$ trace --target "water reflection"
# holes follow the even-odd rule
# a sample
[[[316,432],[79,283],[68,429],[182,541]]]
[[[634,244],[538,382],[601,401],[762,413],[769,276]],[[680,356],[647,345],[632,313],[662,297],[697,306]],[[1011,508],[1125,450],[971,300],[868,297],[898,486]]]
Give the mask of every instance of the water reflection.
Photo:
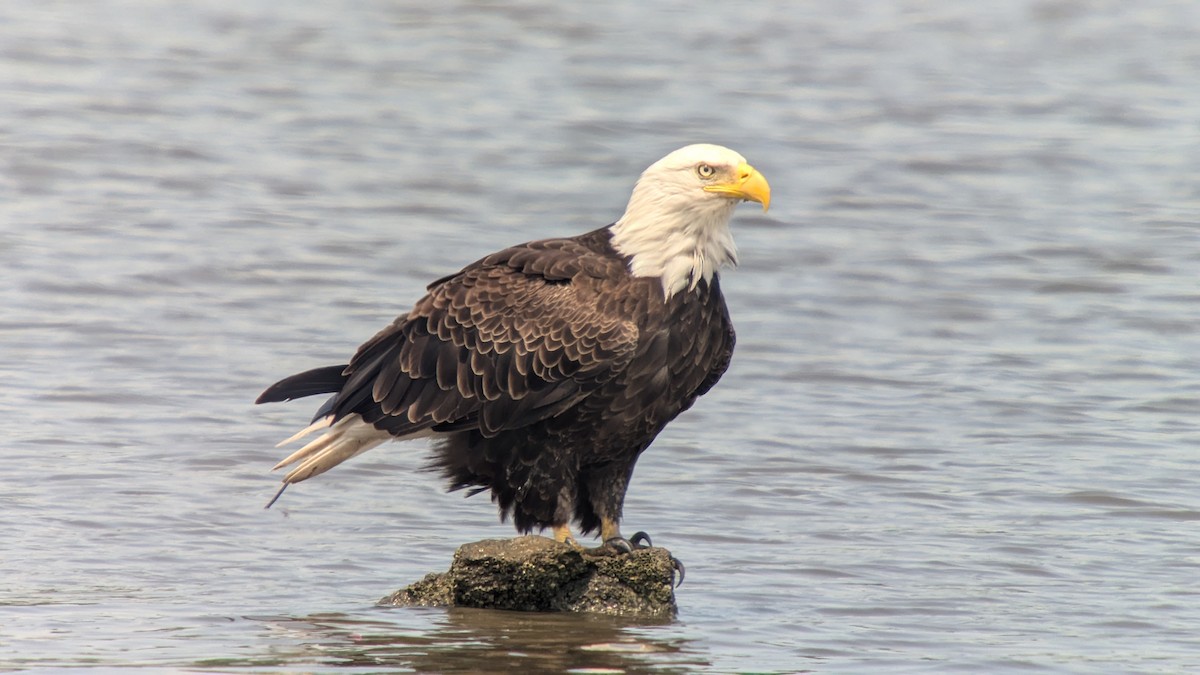
[[[701,647],[691,639],[680,635],[669,620],[641,620],[591,615],[556,613],[533,613],[457,608],[379,608],[375,619],[336,613],[294,617],[250,617],[281,637],[269,656],[255,657],[252,662],[224,660],[197,664],[206,667],[319,663],[326,666],[412,669],[419,672],[639,672],[651,669],[658,673],[687,672],[712,665]]]

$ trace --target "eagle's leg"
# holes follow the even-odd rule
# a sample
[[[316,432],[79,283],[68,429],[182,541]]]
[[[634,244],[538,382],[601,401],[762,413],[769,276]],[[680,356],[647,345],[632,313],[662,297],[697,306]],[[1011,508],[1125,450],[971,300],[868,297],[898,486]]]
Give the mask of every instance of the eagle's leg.
[[[554,539],[558,542],[567,544],[577,549],[582,548],[575,539],[571,532],[569,524],[553,525],[553,531]]]
[[[630,540],[621,535],[617,521],[609,518],[601,518],[601,540],[607,545],[626,553],[636,549],[652,546],[649,536],[644,532],[639,531]],[[641,544],[642,540],[646,543]]]
[[[620,534],[618,522],[604,517],[601,521],[601,539],[604,544],[624,553],[653,546],[650,536],[644,531],[637,532],[632,537],[627,539]]]
[[[619,525],[624,498],[633,469],[633,462],[613,462],[603,465],[590,467],[582,476],[585,488],[580,492],[591,497],[585,504],[591,508],[578,510],[577,514],[585,529],[591,529],[599,521],[602,545],[596,549],[596,552],[626,554],[636,550],[652,546],[650,537],[644,532],[638,532],[628,539],[621,535]],[[685,571],[682,563],[672,556],[671,560],[674,568],[678,573],[678,583],[682,583]]]

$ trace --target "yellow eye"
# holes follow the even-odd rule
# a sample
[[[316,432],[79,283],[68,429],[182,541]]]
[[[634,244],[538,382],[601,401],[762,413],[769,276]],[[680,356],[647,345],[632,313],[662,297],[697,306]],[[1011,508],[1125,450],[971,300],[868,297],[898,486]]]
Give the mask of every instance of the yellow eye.
[[[702,164],[697,165],[696,171],[699,177],[706,179],[712,177],[715,173],[715,169],[711,166],[707,164]]]

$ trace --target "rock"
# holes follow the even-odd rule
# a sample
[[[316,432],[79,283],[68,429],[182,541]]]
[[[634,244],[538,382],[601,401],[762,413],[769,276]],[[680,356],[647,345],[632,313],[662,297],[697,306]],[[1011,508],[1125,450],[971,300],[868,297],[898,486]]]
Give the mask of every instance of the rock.
[[[611,615],[662,618],[674,617],[676,608],[672,584],[674,569],[670,552],[660,548],[644,548],[625,554],[588,550],[583,551],[542,536],[525,536],[506,540],[486,540],[463,545],[456,552],[449,572],[429,574],[423,579],[380,600],[380,604],[403,606],[447,606],[536,611],[590,612]]]

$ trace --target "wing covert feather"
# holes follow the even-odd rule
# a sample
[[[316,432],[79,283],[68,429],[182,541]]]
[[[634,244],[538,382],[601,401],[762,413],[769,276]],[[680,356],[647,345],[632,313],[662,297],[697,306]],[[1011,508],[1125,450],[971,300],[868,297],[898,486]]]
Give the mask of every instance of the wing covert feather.
[[[622,371],[635,352],[638,335],[633,323],[606,309],[598,280],[621,264],[570,240],[549,240],[503,250],[431,285],[414,309],[362,345],[346,369],[347,381],[333,410],[337,419],[354,412],[397,435],[432,426],[439,430],[477,427],[487,436],[534,423],[561,412]]]

